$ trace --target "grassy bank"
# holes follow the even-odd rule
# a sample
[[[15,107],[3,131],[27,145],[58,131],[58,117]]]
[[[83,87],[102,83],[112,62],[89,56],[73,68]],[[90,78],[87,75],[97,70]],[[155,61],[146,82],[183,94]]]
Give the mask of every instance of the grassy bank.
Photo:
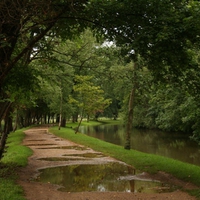
[[[27,147],[21,145],[21,143],[25,135],[23,132],[26,129],[22,129],[10,134],[7,141],[7,145],[6,152],[0,163],[0,199],[3,200],[13,200],[11,199],[18,200],[25,200],[23,191],[21,187],[16,184],[17,176],[17,172],[19,168],[27,165],[27,159],[32,153],[32,151]]]
[[[145,171],[152,173],[155,173],[160,170],[171,174],[180,179],[191,182],[195,184],[200,187],[200,167],[178,161],[169,158],[143,153],[133,150],[126,150],[122,147],[99,140],[80,133],[76,134],[74,132],[74,128],[77,127],[77,124],[67,124],[67,128],[62,128],[59,132],[58,127],[54,127],[50,128],[50,132],[58,136],[92,148],[97,151],[100,151],[105,154],[113,157],[124,162],[133,166],[138,170]],[[7,146],[7,152],[3,158],[0,163],[0,200],[9,200],[13,199],[18,200],[25,200],[22,188],[16,184],[17,176],[17,172],[20,167],[26,166],[27,162],[27,158],[32,154],[32,151],[28,148],[20,144],[25,136],[23,132],[26,129],[21,129],[9,135]],[[101,121],[99,122],[83,122],[82,125],[95,125],[108,123],[112,124],[122,123],[118,121]],[[200,190],[191,191],[196,197],[200,198]]]
[[[73,129],[78,125],[76,124],[68,124],[68,126],[74,128],[63,128],[59,131],[57,127],[52,127],[49,131],[60,137],[65,138],[72,141],[89,147],[97,151],[100,151],[107,155],[115,158],[133,166],[138,170],[144,171],[152,173],[156,173],[158,171],[163,171],[171,174],[176,177],[185,181],[191,182],[200,187],[200,167],[169,158],[140,152],[135,150],[125,150],[123,147],[105,142],[95,138],[93,138],[81,133],[75,134]],[[196,194],[195,195],[200,197],[200,190],[196,191],[192,191]],[[83,126],[88,124],[84,123],[83,122]],[[88,125],[95,125],[90,123]]]

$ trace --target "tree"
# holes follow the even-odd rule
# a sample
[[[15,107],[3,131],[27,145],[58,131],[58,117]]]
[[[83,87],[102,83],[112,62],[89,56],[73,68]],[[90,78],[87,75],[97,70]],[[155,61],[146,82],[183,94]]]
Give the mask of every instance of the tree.
[[[137,106],[137,102],[138,94],[140,90],[140,86],[142,85],[141,79],[143,72],[144,74],[145,69],[143,65],[142,59],[138,56],[138,61],[134,63],[132,62],[119,66],[117,69],[113,69],[112,73],[115,78],[115,81],[118,88],[118,93],[122,94],[121,98],[121,102],[123,102],[123,107],[125,115],[126,131],[126,142],[124,146],[125,149],[130,149],[130,135],[132,130],[133,122],[134,111],[134,107]]]
[[[96,59],[96,61],[93,68],[91,68],[89,75],[90,75],[95,77],[94,83],[95,81],[95,85],[98,85],[104,90],[105,94],[104,94],[106,99],[107,98],[111,99],[111,103],[104,111],[104,116],[105,116],[116,119],[118,115],[118,111],[120,107],[120,103],[119,96],[119,91],[117,91],[116,79],[118,76],[113,73],[113,70],[117,72],[118,68],[118,67],[122,65],[122,60],[123,60],[120,56],[120,49],[118,48],[114,45],[107,44],[107,42],[102,43],[104,44],[98,44],[95,49]]]
[[[48,83],[50,80],[52,88],[59,87],[58,91],[64,91],[56,93],[56,95],[50,91],[50,95],[46,98],[48,99],[49,103],[53,104],[55,98],[59,96],[59,100],[55,100],[54,107],[50,106],[54,111],[54,112],[58,113],[58,109],[56,112],[56,105],[60,105],[60,99],[63,99],[62,107],[64,119],[66,116],[72,114],[74,120],[77,115],[78,109],[75,105],[71,106],[67,99],[69,95],[76,96],[72,87],[72,84],[76,85],[77,81],[74,76],[77,75],[86,75],[91,73],[99,64],[99,57],[95,50],[97,45],[95,39],[92,35],[91,31],[86,30],[78,37],[74,38],[70,40],[62,41],[58,39],[54,42],[55,44],[53,48],[51,48],[51,53],[46,57],[42,57],[45,63],[41,61],[40,68],[45,64],[47,66],[44,70],[43,79],[48,76]],[[62,88],[59,86],[58,82],[62,82]],[[48,93],[43,90],[44,95]],[[49,89],[46,90],[49,91]]]
[[[5,81],[13,68],[22,64],[26,67],[31,62],[31,58],[38,54],[39,49],[41,51],[47,49],[47,38],[61,37],[62,38],[69,38],[82,31],[87,23],[86,20],[83,20],[82,12],[85,8],[84,4],[88,1],[62,1],[58,0],[50,1],[46,0],[42,1],[38,0],[30,1],[21,1],[15,0],[11,1],[5,0],[0,1],[0,16],[1,20],[0,27],[0,99],[0,105],[1,109],[0,114],[0,123],[4,118],[5,122],[5,127],[1,137],[0,152],[5,144],[5,139],[11,130],[7,122],[9,119],[12,108],[12,102],[7,99],[10,99],[9,92],[4,91]],[[79,21],[83,21],[80,24]]]
[[[94,1],[89,5],[94,9],[91,9],[91,18],[95,20],[95,24],[100,24],[101,28],[93,24],[93,28],[98,32],[100,32],[111,41],[115,41],[115,45],[122,47],[122,54],[125,56],[132,52],[133,52],[131,56],[127,57],[127,61],[132,60],[136,65],[138,56],[142,57],[147,63],[146,67],[154,73],[154,79],[158,81],[160,80],[166,82],[168,76],[174,82],[186,80],[190,83],[191,79],[187,80],[184,73],[189,69],[199,71],[197,63],[193,62],[194,58],[194,54],[191,54],[191,48],[192,50],[194,45],[195,47],[199,46],[199,36],[200,24],[195,18],[200,15],[200,5],[199,1],[186,1],[188,0],[176,1],[167,0],[161,1],[156,0],[144,1],[132,1],[128,0],[124,2],[108,1]],[[133,89],[131,94],[134,94]],[[100,6],[96,6],[97,3]]]
[[[135,64],[139,55],[148,63],[147,68],[153,71],[156,80],[162,80],[166,81],[166,77],[170,74],[173,81],[181,80],[183,77],[190,83],[190,78],[187,79],[191,73],[187,71],[188,67],[192,70],[199,70],[197,62],[193,62],[195,51],[190,51],[199,47],[199,36],[200,24],[198,19],[200,14],[200,5],[199,1],[193,0],[179,0],[174,1],[170,0],[165,0],[161,1],[157,0],[138,1],[134,0],[118,1],[114,1],[84,0],[80,1],[56,0],[50,1],[46,0],[42,1],[37,0],[23,1],[14,0],[10,2],[7,0],[2,0],[0,4],[0,16],[1,20],[0,27],[0,105],[0,123],[3,119],[10,120],[8,112],[13,113],[12,102],[10,97],[11,91],[5,89],[7,82],[6,80],[12,72],[12,70],[18,66],[24,66],[23,70],[26,71],[27,67],[34,59],[51,58],[52,48],[57,40],[54,38],[59,38],[60,41],[73,37],[82,32],[86,27],[90,27],[96,36],[101,39],[101,35],[110,40],[115,42],[116,45],[121,47],[121,55],[125,55],[128,63],[131,59]],[[91,56],[87,57],[88,54],[81,54],[79,62],[76,66],[77,59],[73,59],[72,66],[79,70],[87,63],[87,66],[97,66]],[[6,122],[5,130],[10,131],[9,123]],[[82,50],[77,46],[76,55]],[[53,60],[58,63],[58,58]],[[86,76],[88,72],[84,71]],[[193,85],[198,85],[194,82]]]
[[[0,16],[2,20],[0,26],[1,40],[0,57],[2,58],[1,63],[0,70],[1,68],[0,86],[9,72],[22,57],[26,56],[26,54],[34,54],[35,50],[34,47],[39,45],[39,42],[46,37],[58,37],[60,36],[64,38],[69,37],[82,30],[85,25],[82,19],[82,23],[78,23],[81,13],[84,8],[84,3],[87,1],[59,1],[61,0],[50,1],[46,0],[42,1],[36,0],[32,1],[20,1],[14,0],[8,3],[7,0],[2,0],[0,6],[1,4]]]
[[[74,91],[78,94],[76,99],[71,98],[71,102],[77,104],[78,106],[81,110],[81,119],[79,124],[76,130],[76,134],[77,133],[80,125],[85,114],[87,115],[87,119],[89,120],[89,116],[91,115],[95,115],[98,112],[103,112],[106,107],[111,103],[110,99],[105,99],[104,96],[104,91],[98,86],[93,85],[92,81],[91,83],[92,77],[88,76],[75,76],[77,83],[78,84],[74,85]]]
[[[129,0],[121,2],[111,1],[99,1],[93,0],[90,5],[91,9],[91,17],[95,22],[92,27],[106,36],[109,40],[117,42],[115,44],[122,46],[125,53],[125,55],[133,49],[136,56],[133,55],[132,59],[137,59],[137,55],[142,56],[148,63],[148,67],[154,71],[158,79],[160,73],[173,73],[177,75],[187,68],[192,58],[188,52],[188,48],[190,48],[194,45],[199,45],[198,32],[199,34],[200,25],[196,18],[200,13],[199,9],[200,5],[199,1],[191,1],[183,0],[179,1],[165,0],[164,1],[154,0],[143,1]],[[101,26],[97,26],[94,24],[100,24]],[[197,67],[191,65],[189,67]]]

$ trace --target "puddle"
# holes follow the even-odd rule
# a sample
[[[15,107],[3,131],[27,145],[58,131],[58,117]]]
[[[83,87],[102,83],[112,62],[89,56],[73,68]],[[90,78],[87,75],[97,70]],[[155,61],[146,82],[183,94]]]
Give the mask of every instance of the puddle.
[[[60,157],[50,157],[46,158],[41,158],[37,160],[53,161],[66,161],[79,160],[84,160],[86,159],[76,158],[68,158],[64,157],[66,158]]]
[[[74,146],[58,146],[56,147],[47,147],[37,148],[40,149],[68,149],[81,150],[90,150],[86,147]]]
[[[103,154],[99,153],[100,154],[96,153],[86,153],[82,154],[65,154],[62,156],[75,156],[89,158],[96,158],[99,157],[97,158],[101,157],[105,157]]]
[[[112,191],[124,192],[156,193],[173,191],[176,189],[172,186],[162,183],[150,180],[135,180],[137,175],[135,175],[135,169],[129,166],[123,164],[117,163],[108,163],[110,164],[92,165],[74,165],[43,169],[39,170],[40,174],[36,179],[36,180],[41,182],[55,184],[60,186],[60,191],[67,192],[72,192],[95,191],[101,192]]]

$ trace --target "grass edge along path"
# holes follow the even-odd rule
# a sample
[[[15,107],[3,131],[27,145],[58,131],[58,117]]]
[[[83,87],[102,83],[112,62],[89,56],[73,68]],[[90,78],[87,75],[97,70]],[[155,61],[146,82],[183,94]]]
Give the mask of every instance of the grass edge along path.
[[[23,131],[27,130],[25,129],[21,129],[14,132],[10,133],[8,137],[6,147],[7,145],[6,152],[5,154],[4,152],[4,156],[0,161],[0,200],[13,200],[11,199],[18,200],[25,200],[23,188],[17,184],[18,175],[17,174],[19,167],[23,167],[27,165],[28,161],[28,157],[32,155],[32,151],[31,149],[27,147],[22,145],[22,142],[25,136],[25,134]]]
[[[50,128],[50,132],[58,136],[74,142],[80,144],[87,146],[97,151],[99,151],[107,155],[115,158],[133,166],[139,170],[148,172],[155,173],[159,170],[164,171],[173,175],[176,177],[186,181],[190,181],[200,187],[200,180],[197,178],[200,177],[200,167],[178,161],[169,158],[143,153],[133,150],[126,150],[122,147],[99,140],[88,136],[84,134],[74,134],[74,130],[71,128],[75,128],[78,124],[68,124],[69,128],[62,128],[59,132],[58,127],[54,127]],[[28,161],[28,157],[32,155],[32,150],[27,147],[22,145],[23,138],[25,137],[24,131],[28,129],[21,129],[13,133],[9,134],[7,142],[7,151],[4,156],[0,162],[0,200],[9,200],[13,199],[18,200],[25,200],[23,190],[21,186],[17,185],[16,181],[18,177],[17,176],[17,172],[19,167],[23,167],[27,165]],[[198,198],[200,198],[200,190],[189,191]],[[94,122],[90,123],[84,123],[81,125],[94,125],[103,124],[100,122]],[[113,124],[117,124],[115,121]]]
[[[127,150],[120,146],[103,141],[80,133],[76,134],[73,128],[77,126],[74,124],[70,124],[69,128],[61,128],[61,130],[58,130],[58,127],[53,127],[49,129],[49,133],[50,132],[60,137],[91,148],[97,151],[99,151],[107,155],[117,159],[126,163],[134,167],[138,170],[147,172],[151,173],[155,173],[161,171],[168,173],[179,179],[190,182],[200,187],[200,167],[198,166],[186,163],[166,157],[145,153],[134,150]],[[198,190],[192,190],[187,192],[193,195],[200,199],[200,189]],[[83,123],[82,125],[88,125]],[[94,125],[96,124],[91,124]]]

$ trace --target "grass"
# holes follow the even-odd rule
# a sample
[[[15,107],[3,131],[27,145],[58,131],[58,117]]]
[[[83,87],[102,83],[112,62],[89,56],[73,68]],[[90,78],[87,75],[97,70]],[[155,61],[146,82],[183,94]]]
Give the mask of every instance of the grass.
[[[7,140],[7,145],[6,152],[0,163],[0,200],[9,200],[13,199],[18,200],[25,200],[23,190],[20,186],[16,184],[16,181],[18,177],[17,174],[19,167],[23,167],[27,165],[28,159],[28,158],[32,153],[31,149],[20,144],[25,136],[26,135],[22,132],[26,129],[22,129],[10,134]]]
[[[88,122],[85,120],[82,121],[81,126],[92,126],[104,124],[122,124],[122,121],[120,120],[115,120],[107,119],[107,118],[105,119],[103,118],[98,121],[90,121]],[[70,128],[68,127],[76,128],[78,125],[78,123],[67,123],[67,127]]]
[[[200,167],[198,166],[186,163],[180,161],[165,157],[141,152],[134,150],[125,150],[123,147],[100,140],[86,135],[81,133],[75,134],[73,128],[62,128],[59,131],[57,127],[51,127],[50,132],[58,136],[86,146],[110,156],[122,161],[135,167],[137,170],[144,171],[151,173],[155,173],[159,171],[163,171],[168,173],[182,180],[190,182],[200,187]],[[191,193],[197,197],[200,197],[200,190],[196,190]],[[74,124],[71,126],[74,128],[78,125]],[[83,123],[82,125],[88,125]],[[94,125],[93,123],[89,125]]]
[[[144,153],[138,151],[132,150],[125,150],[123,147],[105,142],[95,138],[90,137],[84,134],[75,134],[73,129],[77,127],[77,123],[68,123],[67,126],[69,128],[62,128],[58,131],[58,127],[54,127],[50,128],[50,132],[58,136],[89,147],[101,152],[107,155],[115,158],[133,166],[138,170],[154,173],[158,171],[164,171],[171,174],[180,179],[191,182],[200,187],[200,167],[172,159],[160,156]],[[22,129],[10,134],[7,143],[8,148],[6,149],[7,151],[4,156],[0,163],[0,200],[9,200],[13,199],[18,200],[25,200],[23,191],[21,187],[16,184],[18,167],[26,166],[28,161],[28,157],[32,155],[32,151],[28,148],[20,144],[25,136],[26,135],[22,132],[26,129]],[[88,122],[83,121],[82,125],[98,125],[104,123],[115,124],[122,123],[119,121],[112,121]],[[195,196],[200,199],[200,190],[191,190],[193,191],[188,191],[190,194]]]

